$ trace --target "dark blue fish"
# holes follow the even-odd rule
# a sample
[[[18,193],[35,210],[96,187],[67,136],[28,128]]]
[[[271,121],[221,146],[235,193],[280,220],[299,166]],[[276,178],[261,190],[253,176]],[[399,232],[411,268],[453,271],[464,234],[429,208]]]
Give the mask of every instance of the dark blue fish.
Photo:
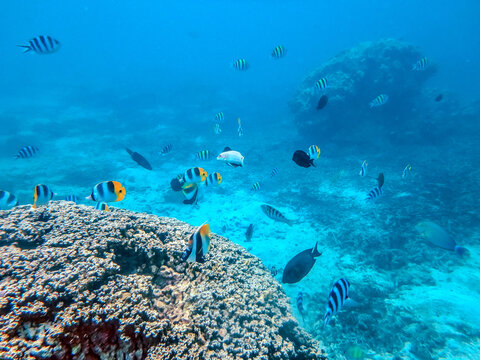
[[[348,294],[350,286],[349,282],[346,278],[342,278],[335,283],[329,295],[327,303],[326,312],[324,316],[324,326],[328,324],[331,319],[341,308],[345,303],[348,298]]]
[[[148,170],[152,170],[152,166],[150,164],[145,158],[145,157],[138,153],[126,148],[126,150],[134,161],[138,164],[144,168]]]
[[[440,102],[443,98],[443,94],[439,94],[435,99],[436,102]]]
[[[297,308],[302,317],[302,320],[305,321],[304,318],[303,298],[303,294],[302,291],[300,291],[297,296],[296,300]]]
[[[314,248],[305,250],[301,252],[292,258],[287,264],[283,272],[282,282],[285,283],[290,283],[290,284],[298,282],[306,276],[312,268],[315,263],[316,259],[314,259],[322,254],[317,250],[317,242]]]
[[[40,35],[40,36],[34,38],[30,40],[28,45],[17,45],[17,46],[25,48],[25,52],[33,51],[38,54],[51,54],[55,52],[59,49],[61,45],[59,41],[49,36]]]
[[[254,225],[252,224],[251,223],[247,229],[245,236],[246,236],[246,241],[249,242],[251,241],[253,234],[254,229]]]
[[[22,148],[21,148],[17,154],[15,156],[16,159],[23,158],[29,158],[35,155],[39,150],[37,147],[31,146],[26,146]]]
[[[313,159],[310,159],[310,156],[305,152],[301,150],[296,150],[292,158],[293,161],[299,166],[307,168],[311,166],[315,166],[313,162]]]
[[[322,95],[324,96],[321,96],[317,104],[317,105],[316,109],[319,110],[323,109],[327,104],[328,102],[328,96],[326,95]]]

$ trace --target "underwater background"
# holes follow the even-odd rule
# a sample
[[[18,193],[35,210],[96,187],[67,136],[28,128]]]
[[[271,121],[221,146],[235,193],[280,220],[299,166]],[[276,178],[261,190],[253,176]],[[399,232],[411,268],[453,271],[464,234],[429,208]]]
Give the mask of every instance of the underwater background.
[[[479,234],[480,126],[480,45],[477,1],[347,1],[202,1],[158,1],[6,2],[2,4],[0,78],[0,189],[15,194],[21,205],[33,203],[33,186],[46,183],[55,194],[54,201],[75,194],[81,204],[96,205],[85,199],[99,181],[117,180],[127,188],[125,199],[110,206],[175,218],[197,226],[208,220],[211,231],[243,246],[263,261],[281,282],[283,268],[294,255],[317,244],[321,254],[309,274],[297,283],[283,285],[300,324],[325,346],[330,358],[427,359],[477,359],[480,342]],[[224,181],[217,187],[199,186],[198,204],[183,204],[184,195],[171,189],[171,180],[193,166],[220,173]],[[325,327],[323,318],[331,288],[339,278],[348,278],[354,306],[342,308]],[[418,231],[418,224],[427,221],[440,225],[457,244],[469,249],[462,256]],[[17,47],[40,35],[50,35],[62,44],[53,54],[40,54]],[[322,150],[313,167],[303,168],[291,160],[295,150],[307,151],[313,143]],[[244,167],[229,167],[215,159],[228,146],[244,155]],[[280,210],[293,224],[272,221],[262,212],[261,205],[267,203]],[[382,196],[372,201],[365,201],[380,172],[386,176]],[[154,168],[150,171],[136,164],[125,150],[126,146],[144,156]],[[13,158],[23,146],[36,146],[39,152],[29,158]],[[389,96],[387,103],[369,108],[369,102],[382,93]],[[273,48],[280,45],[287,49],[283,58],[272,57]],[[243,71],[231,65],[238,59],[246,59],[249,67]],[[210,160],[196,159],[195,154],[206,149],[212,153]],[[415,63],[425,57],[429,59],[426,68],[411,70]],[[319,90],[314,87],[317,80],[326,77],[330,86]],[[322,94],[330,98],[324,109],[315,108]],[[358,174],[365,159],[372,179]],[[297,293],[303,293],[303,316],[297,308]],[[250,242],[245,234],[250,223],[255,226]],[[224,112],[224,120],[215,119],[218,112]],[[352,355],[352,347],[366,353]],[[239,137],[239,117],[243,133]]]

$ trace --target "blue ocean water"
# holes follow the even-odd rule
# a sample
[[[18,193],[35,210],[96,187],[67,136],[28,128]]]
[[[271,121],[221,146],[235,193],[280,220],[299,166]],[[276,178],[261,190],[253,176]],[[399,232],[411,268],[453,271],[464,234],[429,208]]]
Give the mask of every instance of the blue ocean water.
[[[478,146],[480,105],[479,82],[480,45],[477,1],[340,1],[255,1],[97,2],[21,1],[4,3],[2,9],[0,116],[0,189],[15,194],[21,205],[33,203],[33,186],[47,183],[59,200],[70,193],[78,196],[83,204],[95,205],[85,199],[97,182],[119,180],[128,190],[125,199],[110,206],[177,218],[197,226],[209,219],[211,230],[247,247],[269,267],[279,270],[278,281],[289,258],[318,243],[322,253],[310,273],[301,282],[283,286],[302,325],[339,359],[353,342],[377,358],[476,359],[480,335],[480,315],[478,311],[479,217],[477,201],[480,157]],[[309,94],[305,78],[344,51],[386,38],[413,46],[420,55],[427,56],[435,71],[426,78],[406,70],[413,83],[396,98],[392,94],[385,106],[369,109],[356,102],[363,94],[396,87],[386,78],[368,77],[351,98],[341,98],[333,80],[324,93],[331,96],[325,109],[303,112],[291,104],[302,90]],[[171,179],[195,166],[223,175],[222,185],[211,188],[200,187],[198,205],[183,205],[184,195],[171,189]],[[334,282],[347,276],[356,305],[341,310],[327,327],[322,326],[327,299]],[[425,244],[415,226],[425,220],[435,222],[470,253],[466,256]],[[60,40],[61,47],[53,54],[24,53],[20,47],[41,34]],[[365,202],[366,194],[376,186],[376,180],[358,176],[363,160],[368,160],[369,175],[385,174],[384,194],[377,201]],[[302,168],[291,161],[295,150],[306,150],[314,143],[322,149],[316,167]],[[351,122],[334,121],[305,128],[302,124],[318,120],[337,102],[351,115]],[[230,168],[214,158],[227,146],[244,155],[244,167]],[[294,221],[293,226],[268,219],[259,207],[266,202]],[[382,65],[397,79],[397,63],[404,63],[401,51],[386,58]],[[125,146],[143,155],[153,166],[152,172],[138,166],[125,151]],[[31,145],[39,148],[37,155],[26,159],[12,158],[22,147]],[[346,59],[342,64],[354,80],[360,63]],[[295,299],[299,291],[304,292],[304,320],[297,309]],[[209,149],[215,157],[209,161],[196,160],[196,152]],[[270,52],[280,44],[286,48],[285,58],[273,59]],[[231,64],[242,57],[250,64],[246,71],[238,71]],[[224,112],[220,135],[213,132],[217,112]],[[247,242],[244,234],[250,224],[256,225],[251,242]],[[402,170],[410,163],[413,169],[402,179]],[[170,143],[173,149],[162,156],[161,149]],[[243,136],[238,136],[238,117],[242,122]],[[257,192],[250,189],[257,180],[261,185]],[[279,174],[270,176],[275,167]]]

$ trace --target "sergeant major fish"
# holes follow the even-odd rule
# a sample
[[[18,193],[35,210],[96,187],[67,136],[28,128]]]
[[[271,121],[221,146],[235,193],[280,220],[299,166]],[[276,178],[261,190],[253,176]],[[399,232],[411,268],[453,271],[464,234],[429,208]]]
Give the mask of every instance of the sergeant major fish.
[[[244,71],[248,69],[249,67],[249,65],[245,59],[238,59],[234,61],[232,65],[234,68],[240,71]]]
[[[59,49],[61,45],[59,41],[49,36],[40,35],[40,36],[31,39],[28,45],[16,45],[25,49],[24,53],[31,51],[35,52],[37,54],[51,54],[55,52]]]
[[[266,216],[276,221],[285,223],[291,226],[293,223],[293,221],[288,219],[279,211],[273,207],[269,205],[265,204],[262,204],[261,207],[262,210]]]
[[[21,148],[17,154],[15,156],[16,159],[23,158],[29,158],[34,156],[39,150],[37,147],[33,146],[26,146],[22,148]]]
[[[200,160],[207,161],[211,159],[212,155],[210,151],[208,150],[203,150],[201,151],[200,151],[195,154],[195,158],[198,160]]]
[[[348,296],[350,285],[349,281],[345,278],[342,278],[336,282],[333,287],[329,295],[326,308],[326,312],[324,316],[324,322],[323,326],[327,326],[331,319],[341,308],[345,303],[348,298]]]
[[[281,45],[279,45],[274,48],[271,55],[273,58],[278,59],[284,57],[286,53],[286,49]]]
[[[364,177],[366,177],[368,172],[368,163],[365,159],[362,164],[361,169],[359,173],[359,176]]]
[[[117,202],[123,200],[126,194],[125,188],[120,182],[116,181],[105,181],[95,185],[92,190],[91,195],[86,198],[88,200],[92,200],[98,202],[106,202],[104,203],[113,202]]]
[[[318,90],[323,90],[329,87],[328,82],[326,77],[319,79],[315,84],[315,88]]]
[[[273,177],[279,173],[279,172],[278,168],[273,168],[275,169],[272,169],[270,176]]]
[[[163,156],[164,155],[168,153],[172,150],[173,147],[172,144],[168,144],[164,146],[160,152]]]
[[[256,191],[260,190],[261,186],[260,187],[260,182],[258,181],[254,183],[251,188],[251,191]]]
[[[304,292],[300,291],[299,292],[297,295],[296,300],[297,308],[299,312],[302,317],[303,322],[305,322],[304,317],[304,313],[305,313],[303,305],[303,293]]]
[[[383,191],[381,186],[376,186],[368,193],[366,199],[364,200],[373,200],[377,199],[383,195]]]
[[[418,60],[412,67],[412,71],[419,71],[424,70],[428,67],[429,63],[429,59],[425,56]]]
[[[224,120],[224,114],[223,112],[219,112],[215,115],[215,119],[216,123],[222,123]]]
[[[210,247],[210,235],[209,224],[204,223],[191,235],[188,241],[187,246],[181,258],[182,261],[195,262],[205,262],[205,257]]]
[[[384,105],[389,100],[389,96],[385,94],[380,94],[382,95],[379,95],[375,98],[369,103],[370,108],[377,107]]]

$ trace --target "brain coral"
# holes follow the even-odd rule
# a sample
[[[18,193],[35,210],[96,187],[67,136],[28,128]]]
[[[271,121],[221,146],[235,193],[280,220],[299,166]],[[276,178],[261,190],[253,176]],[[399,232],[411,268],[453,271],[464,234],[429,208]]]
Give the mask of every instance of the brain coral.
[[[289,303],[282,288],[272,277],[261,261],[239,246],[222,237],[212,234],[211,248],[204,263],[185,263],[180,261],[187,239],[195,228],[178,220],[120,210],[104,212],[63,202],[52,202],[49,206],[33,210],[26,206],[0,213],[0,359],[325,359],[316,342],[300,328],[291,314]]]

